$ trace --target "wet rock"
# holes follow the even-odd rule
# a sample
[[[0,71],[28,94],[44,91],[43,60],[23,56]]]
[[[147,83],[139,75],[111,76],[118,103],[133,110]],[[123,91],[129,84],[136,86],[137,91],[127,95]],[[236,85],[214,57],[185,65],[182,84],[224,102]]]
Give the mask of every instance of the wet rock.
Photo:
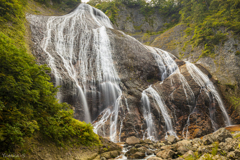
[[[173,154],[174,156],[175,152],[171,150],[164,150],[159,152],[158,152],[156,156],[159,157],[160,157],[164,159],[173,158]]]
[[[146,139],[144,141],[145,144],[152,144],[154,142],[150,141],[152,140]]]
[[[140,140],[134,136],[130,136],[132,137],[128,137],[126,140],[126,143],[129,145],[134,145],[140,143]]]
[[[107,160],[105,157],[101,157],[100,160]]]
[[[177,142],[177,138],[175,136],[171,135],[167,137],[167,141],[171,143],[172,144]]]
[[[127,158],[132,159],[141,159],[145,157],[145,153],[139,152],[137,152],[131,155],[128,155]]]

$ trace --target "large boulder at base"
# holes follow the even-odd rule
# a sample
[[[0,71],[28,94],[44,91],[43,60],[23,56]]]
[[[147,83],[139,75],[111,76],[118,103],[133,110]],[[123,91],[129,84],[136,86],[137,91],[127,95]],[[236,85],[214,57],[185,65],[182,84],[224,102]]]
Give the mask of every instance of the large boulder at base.
[[[167,141],[171,143],[172,144],[177,142],[177,138],[175,136],[171,135],[167,137]]]
[[[171,159],[175,153],[174,151],[170,150],[165,150],[158,152],[156,156],[159,157],[160,157],[164,159],[166,159],[170,158]]]
[[[126,143],[129,145],[134,145],[140,143],[140,140],[134,136],[130,136],[132,137],[128,137],[126,140]]]
[[[224,128],[222,128],[218,130],[212,134],[213,139],[214,141],[225,142],[225,139],[229,138],[233,138],[230,132]]]
[[[192,146],[192,145],[191,141],[187,140],[183,140],[178,142],[177,142],[176,146],[177,148],[177,152],[182,155],[186,153],[187,151],[191,150]]]

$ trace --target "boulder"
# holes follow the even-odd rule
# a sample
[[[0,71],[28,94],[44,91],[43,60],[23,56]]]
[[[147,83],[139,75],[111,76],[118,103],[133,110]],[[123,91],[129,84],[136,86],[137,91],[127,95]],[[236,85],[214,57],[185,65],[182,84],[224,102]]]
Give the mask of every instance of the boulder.
[[[222,128],[218,130],[212,134],[212,137],[214,141],[225,142],[226,139],[229,138],[233,138],[231,133],[227,130],[224,128]]]
[[[196,138],[192,140],[192,144],[194,145],[195,144],[202,144],[203,143],[202,139],[198,138]]]
[[[185,153],[182,157],[185,159],[185,158],[190,157],[195,158],[195,155],[193,151],[191,150],[189,150],[189,151]]]
[[[143,142],[146,144],[152,144],[153,142],[149,139],[145,139]]]
[[[177,142],[177,138],[175,136],[171,135],[167,137],[167,141],[171,143],[172,144]]]
[[[156,157],[151,157],[146,160],[164,160],[162,158]]]
[[[230,159],[235,159],[235,152],[231,151],[233,152],[229,152],[227,155],[227,158]]]
[[[145,153],[139,152],[137,152],[131,155],[128,155],[127,158],[132,159],[141,159],[145,157]]]
[[[112,158],[110,152],[106,152],[101,154],[101,158],[105,158],[108,159]]]
[[[211,145],[207,146],[200,146],[197,150],[199,154],[203,154],[210,153],[212,150],[213,146]]]
[[[192,146],[191,141],[187,140],[184,140],[177,142],[176,146],[177,148],[177,152],[182,155],[186,153],[188,151],[192,149]]]
[[[159,152],[158,152],[156,156],[164,159],[173,158],[173,154],[174,156],[175,152],[171,150],[164,150]]]
[[[202,140],[204,145],[209,145],[213,143],[214,141],[213,135],[209,134],[207,135],[205,135]]]
[[[134,136],[130,136],[132,137],[128,137],[126,140],[126,143],[129,145],[134,145],[140,143],[140,140]]]

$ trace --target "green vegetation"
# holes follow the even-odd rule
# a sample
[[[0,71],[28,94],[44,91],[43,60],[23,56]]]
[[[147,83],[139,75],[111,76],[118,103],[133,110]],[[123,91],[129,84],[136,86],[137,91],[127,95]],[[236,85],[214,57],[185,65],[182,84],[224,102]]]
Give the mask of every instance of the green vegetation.
[[[120,7],[125,6],[130,8],[134,8],[139,9],[141,13],[145,16],[145,21],[149,22],[150,26],[153,22],[153,19],[150,19],[149,15],[150,16],[156,12],[160,14],[165,18],[169,20],[168,27],[173,26],[173,25],[178,23],[179,21],[180,15],[179,13],[180,9],[180,5],[176,5],[174,1],[175,0],[153,0],[149,3],[148,3],[144,0],[111,0],[113,1],[105,0],[91,0],[87,3],[101,10],[106,14],[107,14],[112,22],[113,23],[117,25],[116,22],[116,17],[120,8]]]
[[[28,4],[26,0],[1,0],[0,7],[1,7],[0,14],[1,14],[0,21],[0,74],[0,144],[1,142],[0,152],[11,152],[18,146],[23,146],[25,137],[32,137],[37,134],[44,138],[52,141],[59,145],[63,146],[69,142],[76,144],[91,145],[99,144],[99,137],[93,132],[91,124],[87,124],[74,119],[73,116],[73,110],[71,110],[69,105],[65,103],[60,104],[55,97],[58,89],[54,87],[52,83],[49,82],[50,78],[47,73],[49,73],[50,69],[44,65],[40,66],[36,64],[32,55],[27,52],[27,46],[25,40],[25,11]]]
[[[187,28],[186,33],[187,35],[194,34],[191,40],[191,44],[195,47],[196,46],[203,45],[204,49],[200,57],[207,56],[215,56],[214,50],[215,46],[222,42],[222,43],[227,40],[228,31],[232,31],[235,35],[240,33],[240,0],[201,0],[197,1],[185,0],[181,0],[182,8],[180,12],[182,21],[183,22],[188,24],[189,28]]]

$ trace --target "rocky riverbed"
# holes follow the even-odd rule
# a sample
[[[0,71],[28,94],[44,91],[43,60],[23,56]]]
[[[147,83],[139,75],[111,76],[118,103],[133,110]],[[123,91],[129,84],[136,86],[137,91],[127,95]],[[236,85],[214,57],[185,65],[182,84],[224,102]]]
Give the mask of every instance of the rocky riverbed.
[[[206,135],[200,138],[191,139],[179,139],[173,136],[168,136],[166,140],[155,142],[148,139],[141,140],[133,136],[127,138],[125,143],[121,144],[124,146],[122,155],[119,156],[115,155],[111,152],[106,152],[97,157],[102,160],[111,159],[115,157],[118,159],[136,159],[159,160],[169,160],[173,159],[182,160],[184,159],[193,160],[197,159],[202,160],[226,160],[233,159],[240,160],[240,131],[235,131],[231,132],[224,128],[222,128],[211,134]]]

